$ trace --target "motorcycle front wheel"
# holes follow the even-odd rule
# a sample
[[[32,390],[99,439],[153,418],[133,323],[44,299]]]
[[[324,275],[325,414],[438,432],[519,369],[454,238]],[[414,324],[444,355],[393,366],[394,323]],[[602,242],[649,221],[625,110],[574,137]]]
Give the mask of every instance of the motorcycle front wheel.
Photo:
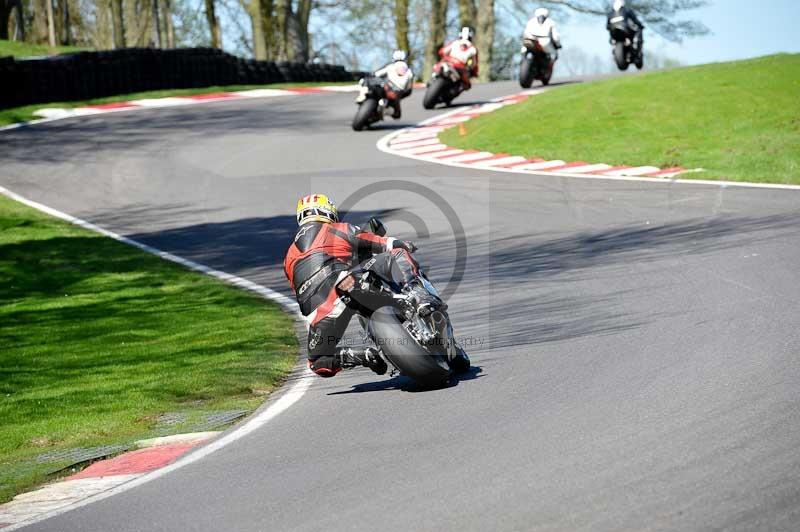
[[[520,63],[519,72],[519,83],[522,88],[530,88],[533,82],[534,76],[533,61],[525,57],[523,57]]]
[[[619,70],[625,71],[629,66],[626,55],[625,44],[622,42],[616,42],[614,49],[614,58]]]
[[[368,98],[360,104],[352,123],[353,130],[360,131],[370,124],[370,120],[377,110],[378,105],[378,101],[372,98]]]
[[[426,90],[423,101],[423,105],[425,109],[433,109],[437,103],[438,103],[442,100],[441,96],[445,89],[449,81],[443,77],[437,77],[431,81]]]
[[[395,310],[389,307],[383,307],[376,310],[372,315],[369,322],[369,328],[370,334],[390,363],[407,376],[419,384],[427,388],[439,388],[448,384],[450,377],[450,370],[445,357],[440,354],[430,352],[421,346],[409,332],[398,317]]]

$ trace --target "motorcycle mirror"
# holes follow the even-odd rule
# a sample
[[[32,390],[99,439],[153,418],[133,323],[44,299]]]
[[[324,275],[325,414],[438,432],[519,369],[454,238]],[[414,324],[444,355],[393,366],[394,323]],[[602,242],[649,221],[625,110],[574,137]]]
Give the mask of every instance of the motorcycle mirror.
[[[379,236],[386,236],[386,229],[383,223],[378,219],[378,218],[374,217],[369,220],[368,224],[371,232]]]

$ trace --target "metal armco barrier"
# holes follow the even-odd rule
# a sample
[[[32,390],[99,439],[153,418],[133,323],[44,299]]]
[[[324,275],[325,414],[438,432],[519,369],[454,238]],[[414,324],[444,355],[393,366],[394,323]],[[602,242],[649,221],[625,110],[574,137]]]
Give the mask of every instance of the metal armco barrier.
[[[250,85],[289,82],[320,81],[350,81],[358,79],[363,73],[353,73],[338,65],[281,61],[277,62],[243,59],[213,48],[154,49],[146,48],[129,48],[111,51],[82,52],[43,58],[17,59],[10,57],[0,57],[0,109],[36,103],[83,100],[121,94],[153,90],[206,87],[220,85]]]

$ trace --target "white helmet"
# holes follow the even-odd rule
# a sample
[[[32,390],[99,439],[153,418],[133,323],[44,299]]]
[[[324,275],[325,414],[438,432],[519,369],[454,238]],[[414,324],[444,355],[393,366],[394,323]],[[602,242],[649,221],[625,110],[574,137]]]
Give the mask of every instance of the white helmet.
[[[625,0],[614,0],[613,6],[613,10],[618,12],[621,8],[625,7]]]
[[[392,59],[394,61],[406,61],[407,57],[407,55],[405,51],[401,50],[397,50],[393,52]]]
[[[473,38],[474,34],[473,30],[469,27],[465,27],[467,26],[461,28],[460,34],[460,38],[464,40],[469,40],[470,42]]]
[[[546,8],[537,8],[534,13],[534,17],[538,20],[539,24],[543,24],[546,19],[548,18],[549,14],[549,10]]]

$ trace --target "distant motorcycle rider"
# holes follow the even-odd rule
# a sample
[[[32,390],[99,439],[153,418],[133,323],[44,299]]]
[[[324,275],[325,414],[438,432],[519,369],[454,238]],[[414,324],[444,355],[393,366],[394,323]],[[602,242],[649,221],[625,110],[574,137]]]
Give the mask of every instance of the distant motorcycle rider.
[[[463,27],[460,32],[459,37],[442,47],[439,51],[439,55],[442,59],[449,58],[461,74],[464,89],[467,90],[471,88],[470,78],[479,75],[479,67],[478,52],[473,43],[474,33],[472,29],[468,27]]]
[[[428,313],[446,306],[442,301],[425,289],[419,277],[419,266],[411,254],[416,248],[412,242],[377,235],[350,224],[339,222],[336,205],[325,194],[312,194],[298,200],[296,216],[299,227],[284,260],[284,271],[296,296],[301,312],[308,322],[308,364],[310,369],[322,377],[332,377],[342,369],[364,366],[381,375],[387,371],[387,364],[373,347],[337,347],[355,311],[340,297],[336,287],[338,283],[350,283],[342,288],[349,289],[353,282],[348,276],[351,269],[368,260],[374,261],[370,269],[383,277],[397,282],[416,303],[420,313]]]
[[[395,119],[400,119],[402,114],[400,101],[412,93],[414,75],[406,61],[407,57],[406,51],[397,50],[393,53],[392,61],[374,72],[374,76],[386,79],[386,83],[385,90],[387,98],[387,103],[393,110],[392,117]]]
[[[625,0],[614,0],[611,11],[607,14],[607,30],[610,32],[615,29],[621,30],[630,36],[636,50],[641,54],[643,47],[643,31],[645,27],[641,22],[632,8],[626,6]]]
[[[549,16],[549,10],[546,8],[537,8],[534,13],[534,17],[529,20],[523,33],[523,47],[528,50],[533,50],[537,40],[549,57],[551,64],[557,60],[558,56],[557,50],[562,48],[559,34],[557,30],[555,22]]]

